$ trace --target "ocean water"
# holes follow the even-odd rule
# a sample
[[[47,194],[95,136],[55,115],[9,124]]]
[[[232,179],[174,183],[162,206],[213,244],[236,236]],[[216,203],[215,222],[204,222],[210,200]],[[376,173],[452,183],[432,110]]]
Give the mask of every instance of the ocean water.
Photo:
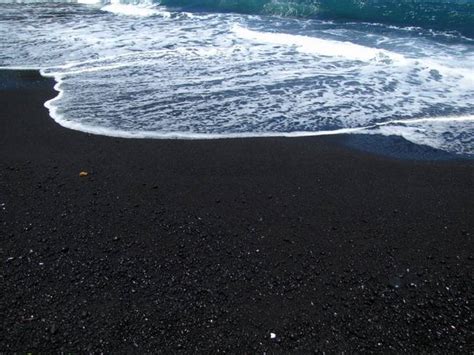
[[[43,75],[56,78],[58,96],[45,104],[52,118],[65,127],[97,134],[134,138],[216,138],[274,136],[299,136],[350,133],[400,136],[411,142],[462,155],[474,156],[474,0],[391,1],[359,0],[254,1],[224,0],[101,1],[90,0],[52,2],[0,0],[0,67],[6,69],[24,68],[39,69]]]

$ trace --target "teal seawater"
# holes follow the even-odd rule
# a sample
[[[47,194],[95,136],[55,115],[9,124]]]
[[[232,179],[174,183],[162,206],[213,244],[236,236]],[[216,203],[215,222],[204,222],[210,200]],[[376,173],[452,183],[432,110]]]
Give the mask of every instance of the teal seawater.
[[[474,0],[160,0],[161,5],[176,6],[193,9],[202,9],[216,11],[232,11],[253,14],[268,14],[301,17],[315,17],[327,19],[364,21],[407,26],[415,26],[446,31],[455,31],[470,37],[474,37]]]

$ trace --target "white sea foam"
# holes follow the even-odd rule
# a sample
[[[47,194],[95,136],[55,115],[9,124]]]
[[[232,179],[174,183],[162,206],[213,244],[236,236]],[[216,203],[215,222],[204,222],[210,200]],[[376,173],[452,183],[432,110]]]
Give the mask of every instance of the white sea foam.
[[[90,133],[108,136],[125,138],[172,139],[219,139],[265,137],[301,137],[346,134],[369,134],[394,135],[401,136],[409,141],[448,151],[467,154],[474,154],[472,139],[468,142],[461,142],[455,139],[446,139],[445,134],[457,135],[459,131],[470,132],[470,137],[474,137],[474,116],[432,117],[403,120],[393,120],[364,127],[346,128],[329,130],[309,131],[275,132],[207,133],[176,131],[118,129],[97,125],[89,125],[78,121],[70,120],[58,111],[57,103],[61,101],[64,92],[61,88],[62,80],[61,76],[54,75],[57,82],[55,88],[58,92],[58,96],[44,104],[50,112],[50,116],[59,124],[67,128]],[[41,73],[46,76],[53,76],[43,72]]]
[[[379,134],[387,136],[400,136],[413,143],[460,154],[474,155],[474,115],[466,116],[444,117],[435,117],[407,120],[393,120],[367,129],[362,132],[368,134]]]
[[[381,49],[372,48],[348,42],[337,41],[299,35],[295,35],[283,33],[275,33],[255,31],[236,25],[231,30],[241,38],[252,40],[259,42],[288,46],[296,46],[301,51],[305,53],[315,54],[332,57],[339,57],[354,60],[366,61],[391,58],[393,60],[402,61],[406,58],[402,55]]]
[[[349,30],[336,23],[323,23],[306,19],[301,26],[298,21],[231,14],[189,14],[177,12],[146,2],[137,5],[115,2],[101,9],[118,14],[98,10],[98,6],[33,6],[28,17],[16,16],[18,9],[15,5],[2,7],[0,33],[0,65],[4,67],[40,68],[43,75],[56,78],[58,96],[45,104],[54,120],[65,127],[91,133],[130,138],[167,138],[200,139],[282,136],[289,137],[348,133],[399,135],[411,141],[458,153],[474,154],[472,113],[474,109],[474,48],[470,42],[455,45],[434,42],[431,38],[403,38]],[[43,15],[50,10],[69,14],[60,21]]]
[[[102,4],[102,1],[100,0],[77,0],[77,3],[81,4],[90,5],[95,5]]]
[[[46,102],[45,106],[49,111],[52,118],[63,127],[88,133],[121,138],[136,139],[216,139],[279,137],[285,137],[289,138],[349,134],[379,134],[389,136],[393,135],[402,137],[411,142],[449,151],[471,155],[474,151],[472,143],[474,135],[474,115],[446,117],[432,117],[404,120],[393,120],[365,127],[335,129],[331,130],[280,132],[216,133],[198,133],[178,131],[165,132],[140,130],[122,130],[98,126],[86,125],[76,121],[69,120],[59,113],[55,103],[61,100],[64,91],[61,89],[62,79],[60,75],[45,74],[42,70],[44,76],[54,77],[57,82],[54,89],[59,92],[56,97]],[[457,139],[447,140],[442,138],[446,133],[455,134],[461,130],[470,132],[470,144],[464,144]],[[431,128],[426,129],[426,124]],[[465,123],[470,123],[466,127]]]
[[[157,9],[153,6],[149,5],[136,5],[130,4],[112,3],[101,8],[101,10],[119,15],[131,16],[140,17],[159,16],[168,18],[172,17],[170,12]]]
[[[50,116],[60,125],[66,128],[93,134],[120,138],[141,139],[221,139],[244,138],[269,137],[301,137],[346,134],[362,132],[368,128],[366,127],[341,129],[326,131],[318,131],[310,132],[306,131],[296,132],[283,132],[279,133],[273,132],[251,133],[238,133],[216,134],[202,133],[182,132],[178,131],[174,132],[166,132],[139,130],[127,130],[127,131],[97,126],[90,126],[69,120],[59,113],[57,103],[62,99],[64,92],[61,87],[63,80],[63,76],[56,73],[48,73],[44,70],[39,70],[43,76],[54,78],[56,82],[54,88],[59,94],[55,97],[45,102],[44,106],[49,110]],[[24,68],[14,68],[18,70]]]

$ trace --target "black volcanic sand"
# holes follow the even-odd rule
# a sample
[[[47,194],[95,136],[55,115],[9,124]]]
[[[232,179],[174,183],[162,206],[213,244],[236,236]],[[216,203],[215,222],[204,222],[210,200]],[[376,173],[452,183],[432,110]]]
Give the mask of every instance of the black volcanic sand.
[[[341,137],[192,141],[128,140],[90,135],[62,128],[51,119],[42,103],[57,94],[52,90],[53,83],[33,72],[2,72],[0,102],[0,351],[32,351],[213,352],[223,351],[255,353],[321,350],[328,351],[469,352],[473,350],[473,301],[474,163],[467,161],[419,162],[398,160],[351,150],[340,145]],[[88,177],[79,177],[81,171],[88,171]]]

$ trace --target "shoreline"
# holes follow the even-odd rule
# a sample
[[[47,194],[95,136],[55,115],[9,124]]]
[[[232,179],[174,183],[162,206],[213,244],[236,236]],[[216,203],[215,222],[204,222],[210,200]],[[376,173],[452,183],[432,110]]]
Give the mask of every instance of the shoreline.
[[[50,105],[52,101],[60,99],[62,92],[58,87],[61,83],[54,75],[44,75],[40,69],[28,68],[0,68],[0,77],[7,81],[16,81],[16,75],[39,75],[43,78],[52,82],[53,90],[58,94],[47,100],[43,105],[48,109],[50,117],[57,124],[64,128],[83,133],[112,138],[127,139],[166,140],[191,140],[200,141],[233,139],[234,140],[261,139],[297,139],[319,137],[330,137],[338,144],[362,153],[373,154],[391,159],[441,161],[445,160],[460,161],[474,161],[474,155],[452,153],[436,148],[411,142],[401,136],[389,136],[378,134],[356,133],[372,127],[344,128],[331,131],[302,132],[270,133],[263,133],[253,136],[244,133],[228,134],[214,134],[216,135],[194,133],[190,134],[182,133],[155,134],[151,132],[132,132],[112,131],[108,129],[83,127],[76,123],[64,121],[56,115],[55,108]],[[380,125],[381,126],[398,120],[393,120]]]
[[[345,147],[343,137],[261,138],[209,140],[134,140],[93,135],[63,128],[51,119],[43,103],[55,95],[51,80],[23,70],[0,89],[0,280],[0,312],[3,316],[0,343],[1,351],[122,351],[251,352],[340,351],[469,352],[473,315],[471,302],[473,265],[472,236],[474,229],[474,164],[470,161],[421,161],[394,159]]]

